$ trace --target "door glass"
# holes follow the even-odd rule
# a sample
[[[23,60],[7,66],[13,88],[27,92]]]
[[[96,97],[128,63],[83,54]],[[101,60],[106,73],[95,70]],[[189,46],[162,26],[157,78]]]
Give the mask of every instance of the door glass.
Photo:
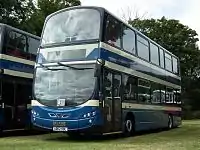
[[[121,75],[114,75],[113,84],[113,97],[120,97],[120,93],[121,79]]]
[[[120,93],[121,89],[120,91],[121,87],[121,75],[117,74],[116,74],[114,75],[113,76],[113,103],[114,109],[113,107],[114,111],[113,113],[114,121],[114,129],[115,131],[119,131],[121,128],[121,95]]]

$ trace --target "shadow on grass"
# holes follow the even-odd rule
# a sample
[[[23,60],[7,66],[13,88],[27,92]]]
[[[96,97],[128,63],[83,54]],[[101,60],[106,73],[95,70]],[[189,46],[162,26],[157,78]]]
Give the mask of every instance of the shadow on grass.
[[[105,135],[99,136],[101,135],[97,136],[94,136],[90,135],[92,136],[85,135],[77,137],[75,138],[74,136],[73,138],[68,136],[67,133],[60,134],[60,136],[51,136],[48,138],[44,140],[48,141],[52,141],[67,142],[89,142],[87,143],[94,142],[111,141],[117,140],[120,139],[125,139],[137,137],[144,135],[159,133],[164,132],[168,132],[168,130],[166,129],[155,129],[157,130],[152,130],[136,132],[133,136],[129,137],[126,137],[121,134]],[[173,130],[175,129],[170,129]],[[54,134],[53,132],[52,135]]]
[[[8,137],[23,136],[30,136],[39,135],[48,134],[49,132],[42,131],[32,130],[20,130],[16,131],[5,131],[0,133],[0,138]]]

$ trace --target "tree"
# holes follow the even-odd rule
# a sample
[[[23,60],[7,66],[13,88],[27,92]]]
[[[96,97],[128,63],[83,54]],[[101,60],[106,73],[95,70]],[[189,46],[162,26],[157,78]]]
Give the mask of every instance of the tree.
[[[81,4],[82,3],[78,0],[38,0],[37,5],[37,9],[32,15],[29,20],[25,23],[26,29],[27,31],[28,29],[30,33],[31,32],[39,36],[41,35],[42,28],[46,17],[52,13],[61,9],[73,6],[77,6]]]
[[[0,18],[0,22],[3,23],[19,28],[22,28],[21,24],[22,22],[26,22],[27,18],[28,20],[30,16],[33,12],[35,8],[33,3],[32,0],[1,0],[0,3],[0,14],[1,14]]]
[[[133,19],[144,19],[146,18],[148,13],[146,12],[143,13],[139,12],[139,8],[138,10],[136,6],[132,7],[128,6],[124,8],[121,8],[121,9],[118,14],[121,18],[123,20],[128,23],[131,23]]]

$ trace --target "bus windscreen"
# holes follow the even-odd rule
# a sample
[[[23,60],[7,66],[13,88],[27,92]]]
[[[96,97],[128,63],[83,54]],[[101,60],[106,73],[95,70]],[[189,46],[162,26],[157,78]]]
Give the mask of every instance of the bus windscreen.
[[[87,9],[83,8],[85,9],[74,9],[61,12],[52,16],[47,20],[44,30],[42,38],[42,45],[56,44],[63,43],[69,43],[73,42],[82,41],[94,40],[99,39],[100,27],[100,13],[98,10],[92,9]]]

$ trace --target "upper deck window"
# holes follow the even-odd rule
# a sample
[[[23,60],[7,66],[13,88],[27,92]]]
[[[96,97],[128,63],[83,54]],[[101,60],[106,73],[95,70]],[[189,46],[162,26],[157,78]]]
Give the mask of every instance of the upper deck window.
[[[122,26],[120,22],[113,17],[109,15],[107,17],[106,23],[105,38],[105,42],[106,42],[112,45],[113,46],[115,46],[121,48],[121,38]]]
[[[37,52],[38,47],[39,49],[39,39],[31,38],[31,36],[28,40],[28,52],[32,54],[36,54]]]
[[[151,62],[157,65],[159,65],[159,50],[158,46],[154,45],[156,44],[150,43],[150,49],[151,53],[150,51],[151,56],[150,54],[151,58]]]
[[[135,54],[136,50],[135,49],[135,32],[129,28],[125,26],[124,25],[123,32],[123,49],[131,53]]]
[[[137,35],[137,44],[138,56],[144,59],[149,61],[149,45],[148,40],[147,40],[141,36],[139,35]]]
[[[100,27],[100,12],[94,9],[86,9],[82,8],[84,9],[73,9],[65,11],[63,11],[52,16],[47,21],[44,30],[42,40],[42,45],[48,44],[63,43],[68,43],[80,41],[90,40],[99,39]]]
[[[15,51],[17,50],[25,52],[27,51],[27,45],[26,36],[17,32],[13,31],[9,31],[11,32],[8,32],[8,37],[7,41],[8,39],[7,44],[7,49]]]
[[[172,71],[172,56],[167,53],[165,53],[165,69],[169,71]]]
[[[2,42],[1,40],[2,38],[1,39],[2,35],[2,27],[0,25],[0,47]]]
[[[178,74],[178,59],[174,57],[173,57],[172,61],[173,59],[173,72],[176,74]]]

